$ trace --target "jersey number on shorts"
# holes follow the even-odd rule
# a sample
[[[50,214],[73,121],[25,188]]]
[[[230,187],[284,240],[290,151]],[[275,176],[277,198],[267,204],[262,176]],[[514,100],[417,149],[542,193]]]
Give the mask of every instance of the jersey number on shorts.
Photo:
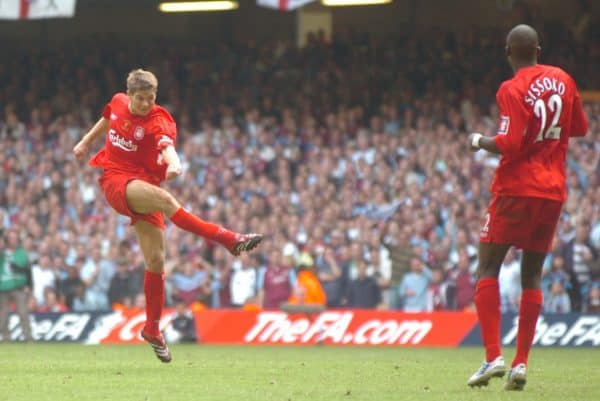
[[[549,97],[547,104],[541,99],[536,100],[533,110],[536,117],[540,118],[540,129],[535,140],[537,142],[547,139],[556,140],[560,139],[561,128],[558,124],[562,110],[562,99],[558,94],[554,94]],[[548,120],[548,114],[548,109],[552,115],[552,119],[550,125],[546,127]]]

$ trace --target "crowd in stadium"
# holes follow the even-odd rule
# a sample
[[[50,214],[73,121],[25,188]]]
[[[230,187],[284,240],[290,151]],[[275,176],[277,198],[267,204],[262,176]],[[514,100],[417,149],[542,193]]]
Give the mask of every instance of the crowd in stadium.
[[[17,231],[32,264],[31,311],[105,310],[118,305],[143,307],[143,260],[128,220],[111,211],[96,182],[100,172],[74,160],[71,149],[95,121],[113,93],[124,91],[126,72],[140,66],[154,71],[159,79],[159,103],[172,112],[178,123],[178,148],[185,174],[166,185],[191,212],[240,232],[258,232],[268,236],[258,250],[235,259],[224,248],[167,225],[167,305],[200,303],[207,307],[269,307],[273,297],[263,291],[265,276],[272,269],[289,279],[289,293],[274,297],[283,303],[293,295],[299,269],[314,270],[326,294],[328,307],[385,308],[412,311],[472,309],[479,230],[490,196],[488,189],[498,158],[481,152],[470,154],[464,140],[470,131],[494,135],[498,118],[494,94],[501,81],[510,76],[503,54],[501,33],[494,31],[481,36],[469,30],[462,33],[382,40],[348,31],[328,41],[318,34],[313,35],[303,50],[285,42],[205,45],[154,41],[144,44],[116,44],[108,38],[73,44],[66,55],[48,58],[42,48],[0,64],[0,141],[0,227],[5,235]],[[570,141],[568,159],[568,198],[544,272],[545,312],[600,311],[600,103],[585,103],[590,129],[587,137]],[[579,42],[560,27],[548,26],[543,33],[542,62],[561,66],[574,76],[581,89],[600,87],[592,57],[577,57],[600,52],[594,41]],[[503,311],[518,311],[519,287],[519,250],[511,250],[501,271],[500,282]]]

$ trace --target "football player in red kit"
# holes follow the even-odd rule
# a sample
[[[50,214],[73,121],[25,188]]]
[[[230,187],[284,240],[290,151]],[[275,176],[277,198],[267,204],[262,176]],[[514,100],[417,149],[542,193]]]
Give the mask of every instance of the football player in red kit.
[[[575,83],[567,73],[558,67],[536,64],[540,50],[537,33],[531,26],[519,25],[511,30],[506,39],[506,54],[515,76],[501,84],[496,96],[501,115],[498,130],[494,137],[486,137],[476,132],[469,136],[468,145],[471,151],[483,150],[502,155],[491,188],[493,197],[483,220],[480,235],[478,277],[474,298],[487,357],[482,366],[467,382],[471,387],[487,385],[491,377],[502,377],[506,372],[500,346],[500,300],[498,282],[499,270],[510,245],[523,249],[521,275],[522,293],[520,305],[516,353],[504,388],[508,390],[522,390],[526,382],[527,361],[542,303],[542,292],[540,288],[542,265],[554,236],[562,205],[566,198],[566,182],[565,175],[567,146],[570,137],[583,136],[587,133],[587,123]]]
[[[251,250],[259,244],[263,237],[257,234],[241,234],[230,231],[218,225],[204,221],[183,208],[169,192],[159,186],[161,182],[180,175],[182,170],[179,158],[175,150],[176,124],[167,110],[155,103],[158,82],[153,73],[140,69],[131,72],[127,79],[127,93],[117,93],[105,107],[101,118],[73,149],[76,158],[82,160],[95,140],[106,134],[105,147],[88,162],[92,166],[104,170],[99,182],[109,204],[120,214],[130,217],[136,232],[146,265],[144,288],[146,300],[146,322],[141,335],[153,348],[158,358],[163,362],[171,361],[171,354],[159,330],[159,323],[165,298],[164,285],[165,241],[163,233],[165,215],[180,228],[222,244],[234,255]]]

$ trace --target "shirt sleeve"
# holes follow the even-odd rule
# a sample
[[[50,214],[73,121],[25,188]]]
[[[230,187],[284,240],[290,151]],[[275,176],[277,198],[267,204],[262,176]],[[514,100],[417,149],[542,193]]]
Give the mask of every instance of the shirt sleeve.
[[[102,113],[102,117],[106,119],[110,119],[110,116],[112,112],[111,103],[111,101],[104,106]]]
[[[576,87],[574,87],[575,94],[573,103],[573,107],[571,115],[571,124],[569,134],[569,136],[574,137],[580,137],[585,136],[588,130],[588,123],[585,115],[580,97]]]
[[[500,112],[500,119],[497,132],[494,140],[496,145],[503,155],[512,155],[516,154],[520,151],[527,124],[527,118],[528,114],[524,106],[519,97],[512,93],[508,86],[503,85],[497,93],[497,101]]]
[[[169,146],[175,146],[176,140],[176,125],[173,119],[168,115],[157,117],[153,129],[155,133],[155,143],[156,149],[160,152],[165,148]]]

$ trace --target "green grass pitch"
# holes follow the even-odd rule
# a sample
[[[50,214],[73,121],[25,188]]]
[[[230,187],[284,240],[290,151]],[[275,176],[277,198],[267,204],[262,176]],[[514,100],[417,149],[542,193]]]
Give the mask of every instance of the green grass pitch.
[[[483,354],[480,348],[439,349],[435,348],[376,348],[317,346],[284,347],[179,345],[172,346],[173,360],[172,364],[160,364],[148,346],[88,346],[73,344],[0,344],[0,400],[54,401],[89,400],[129,401],[182,400],[284,401],[319,400],[416,400],[420,401],[463,400],[591,401],[600,399],[600,349],[532,349],[526,390],[519,393],[503,391],[503,379],[494,379],[487,388],[471,389],[466,386],[466,380],[480,364]],[[510,361],[515,349],[505,349],[505,357]]]

